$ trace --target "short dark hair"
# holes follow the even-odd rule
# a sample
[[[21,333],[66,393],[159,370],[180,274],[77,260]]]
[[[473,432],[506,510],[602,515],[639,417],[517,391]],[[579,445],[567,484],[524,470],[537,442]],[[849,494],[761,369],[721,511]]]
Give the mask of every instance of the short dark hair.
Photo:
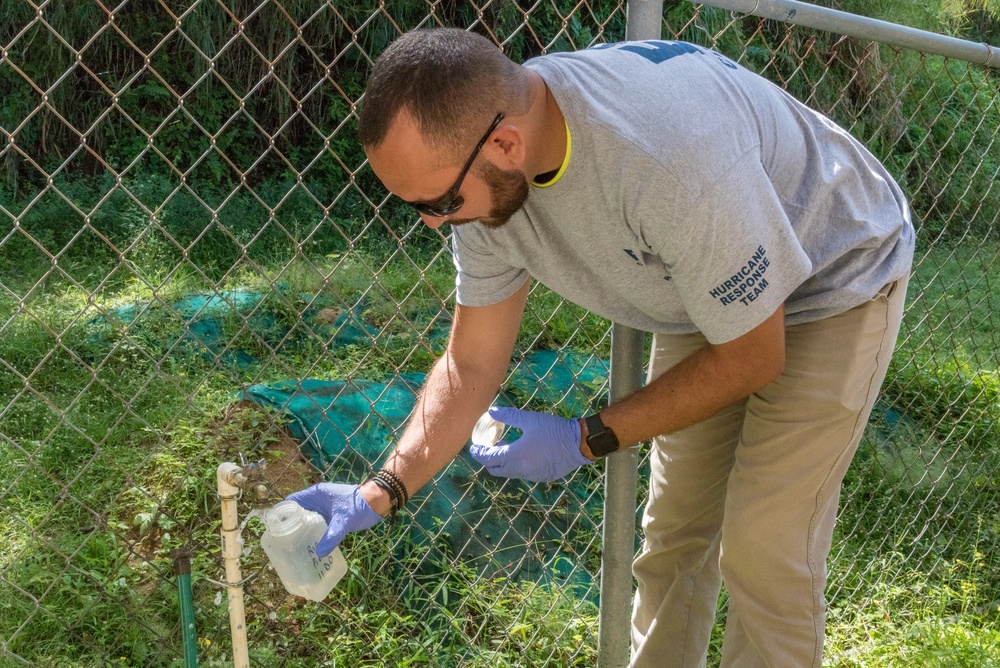
[[[514,115],[526,111],[526,91],[520,66],[510,61],[492,41],[477,34],[454,28],[416,29],[403,35],[388,46],[376,60],[368,81],[360,112],[359,137],[363,147],[377,147],[384,139],[392,122],[403,108],[412,114],[424,139],[433,146],[443,146],[457,155],[468,151],[498,112]]]

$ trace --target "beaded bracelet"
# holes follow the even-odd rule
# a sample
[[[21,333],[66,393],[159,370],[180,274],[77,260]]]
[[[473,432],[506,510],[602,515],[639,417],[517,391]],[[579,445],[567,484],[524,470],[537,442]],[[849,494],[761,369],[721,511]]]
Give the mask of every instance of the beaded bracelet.
[[[389,494],[390,500],[390,519],[394,524],[397,519],[397,512],[408,500],[408,493],[400,478],[394,473],[383,468],[369,479]]]
[[[397,512],[399,505],[399,501],[398,492],[392,484],[379,476],[375,475],[370,478],[370,481],[374,483],[389,494],[390,498],[390,518],[393,523],[397,520]]]
[[[400,477],[395,473],[387,469],[382,469],[379,473],[381,476],[390,478],[395,485],[397,487],[402,499],[400,506],[401,507],[407,503],[409,498],[409,495]]]

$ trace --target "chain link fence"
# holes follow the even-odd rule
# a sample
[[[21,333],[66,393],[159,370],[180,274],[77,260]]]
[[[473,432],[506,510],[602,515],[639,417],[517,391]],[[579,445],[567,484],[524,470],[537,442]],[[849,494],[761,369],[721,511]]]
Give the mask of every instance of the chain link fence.
[[[179,551],[190,555],[196,647],[202,666],[233,665],[215,473],[220,462],[263,463],[261,498],[245,494],[240,503],[249,664],[263,666],[560,666],[596,664],[601,522],[635,523],[636,517],[604,518],[599,466],[549,486],[494,480],[463,455],[412,501],[399,524],[349,536],[343,546],[351,571],[325,602],[316,605],[287,595],[259,548],[259,509],[321,478],[355,483],[388,454],[406,419],[423,376],[445,345],[454,291],[446,235],[425,228],[375,180],[355,139],[356,109],[372,59],[399,33],[421,26],[461,26],[490,36],[515,60],[624,38],[626,4],[601,0],[333,2],[314,0],[125,0],[113,3],[3,0],[0,33],[0,666],[185,666],[173,563]],[[867,665],[852,656],[874,643],[922,644],[951,628],[996,628],[1000,597],[1000,444],[994,285],[998,278],[998,115],[996,75],[968,63],[682,2],[670,2],[664,11],[663,34],[718,49],[839,121],[883,159],[911,198],[920,243],[898,353],[845,487],[830,568],[830,660],[836,665]],[[535,285],[501,402],[576,415],[607,401],[611,326]],[[891,637],[896,620],[908,631]]]

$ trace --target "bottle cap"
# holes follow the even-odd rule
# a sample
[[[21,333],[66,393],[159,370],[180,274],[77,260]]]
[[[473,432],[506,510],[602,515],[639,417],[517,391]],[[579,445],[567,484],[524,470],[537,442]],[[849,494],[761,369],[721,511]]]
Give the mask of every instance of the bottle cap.
[[[494,445],[501,440],[505,425],[492,418],[488,413],[484,413],[479,419],[473,429],[472,434],[472,443],[479,445]]]

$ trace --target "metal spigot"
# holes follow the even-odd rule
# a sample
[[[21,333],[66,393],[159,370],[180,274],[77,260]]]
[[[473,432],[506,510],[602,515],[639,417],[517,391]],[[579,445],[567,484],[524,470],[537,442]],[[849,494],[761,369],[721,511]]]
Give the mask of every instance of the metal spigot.
[[[258,502],[266,500],[270,493],[266,485],[262,482],[266,465],[266,460],[262,459],[254,462],[246,463],[241,453],[240,458],[242,464],[238,467],[232,464],[220,466],[220,474],[229,484],[242,490],[250,492]]]

